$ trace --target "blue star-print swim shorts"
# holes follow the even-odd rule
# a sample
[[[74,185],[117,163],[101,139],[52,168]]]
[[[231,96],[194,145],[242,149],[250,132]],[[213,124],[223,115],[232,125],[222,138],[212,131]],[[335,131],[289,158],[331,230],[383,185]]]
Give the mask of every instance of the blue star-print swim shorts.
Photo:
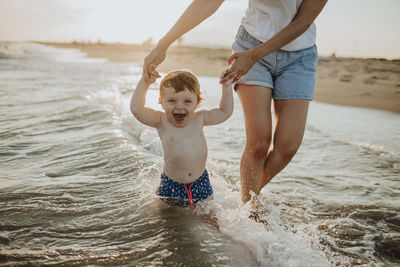
[[[170,204],[173,204],[181,206],[186,206],[190,204],[191,207],[194,208],[193,204],[194,204],[209,197],[213,194],[213,190],[209,180],[209,178],[207,170],[204,170],[203,174],[196,180],[194,182],[185,184],[177,182],[168,177],[165,173],[162,173],[160,177],[161,181],[156,193],[161,199]]]

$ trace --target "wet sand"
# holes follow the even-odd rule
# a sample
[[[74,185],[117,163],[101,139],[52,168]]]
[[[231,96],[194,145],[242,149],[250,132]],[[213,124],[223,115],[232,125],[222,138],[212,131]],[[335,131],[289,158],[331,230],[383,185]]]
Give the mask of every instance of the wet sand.
[[[318,65],[317,80],[315,95],[315,100],[321,102],[342,105],[386,110],[400,113],[400,60],[324,57],[320,57]],[[223,48],[182,47],[172,47],[168,50],[167,58],[159,67],[160,71],[167,72],[173,69],[189,69],[197,75],[218,77],[222,70],[226,68],[226,60],[231,54],[231,50]],[[92,44],[82,43],[40,43],[57,47],[79,49],[84,52],[90,57],[97,57],[106,58],[111,61],[120,62],[133,62],[141,64],[147,54],[151,50],[150,46],[127,44],[112,44],[96,43]]]

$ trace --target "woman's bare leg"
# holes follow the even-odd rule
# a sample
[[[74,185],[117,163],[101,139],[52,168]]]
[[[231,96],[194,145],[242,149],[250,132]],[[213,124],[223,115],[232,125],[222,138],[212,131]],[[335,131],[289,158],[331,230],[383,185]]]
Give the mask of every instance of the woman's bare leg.
[[[271,89],[266,87],[242,84],[237,85],[237,93],[241,102],[245,122],[246,134],[246,143],[240,164],[240,173],[242,200],[246,203],[250,198],[250,191],[257,193],[260,185],[261,177],[264,167],[266,157],[271,141],[272,130],[271,117],[271,101],[272,93]]]
[[[256,193],[258,194],[265,185],[288,164],[297,151],[302,141],[304,133],[309,105],[309,100],[299,100],[274,100],[274,108],[276,121],[274,135],[273,147],[269,152],[264,165],[264,169],[259,187]]]

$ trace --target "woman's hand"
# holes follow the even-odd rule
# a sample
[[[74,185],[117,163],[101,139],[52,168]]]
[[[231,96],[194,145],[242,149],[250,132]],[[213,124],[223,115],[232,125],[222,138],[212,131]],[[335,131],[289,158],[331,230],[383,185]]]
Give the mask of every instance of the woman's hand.
[[[156,67],[164,61],[166,57],[166,49],[163,48],[158,45],[156,47],[151,50],[151,51],[146,57],[144,61],[143,70],[143,79],[147,82],[149,82],[151,78],[152,74]]]
[[[241,76],[247,73],[250,69],[256,62],[258,60],[254,60],[251,54],[251,50],[248,51],[238,52],[233,54],[228,60],[229,65],[233,64],[230,68],[223,72],[220,78],[220,82],[221,84],[225,83],[225,82],[233,79],[233,83],[239,80]]]
[[[156,69],[156,67],[153,63],[151,66],[150,64],[150,75],[148,80],[146,81],[148,85],[149,85],[155,82],[157,78],[160,78],[161,77],[159,73]],[[142,78],[144,76],[143,74]]]
[[[223,84],[223,86],[231,87],[233,82],[233,76],[231,79],[227,80],[223,83],[219,82],[222,84]],[[226,75],[226,73],[230,70],[228,69],[227,69],[223,71],[220,76],[220,80],[222,80]]]

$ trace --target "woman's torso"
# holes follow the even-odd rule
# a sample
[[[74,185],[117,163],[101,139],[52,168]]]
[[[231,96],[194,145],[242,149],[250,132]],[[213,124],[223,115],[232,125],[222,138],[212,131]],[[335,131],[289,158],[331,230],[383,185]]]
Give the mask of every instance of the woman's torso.
[[[268,40],[290,23],[296,14],[299,7],[303,0],[249,0],[249,5],[241,22],[245,29],[254,37],[262,42],[266,42]],[[280,49],[282,50],[291,51],[295,51],[311,47],[315,44],[316,34],[316,28],[314,22],[306,31],[294,40]]]

